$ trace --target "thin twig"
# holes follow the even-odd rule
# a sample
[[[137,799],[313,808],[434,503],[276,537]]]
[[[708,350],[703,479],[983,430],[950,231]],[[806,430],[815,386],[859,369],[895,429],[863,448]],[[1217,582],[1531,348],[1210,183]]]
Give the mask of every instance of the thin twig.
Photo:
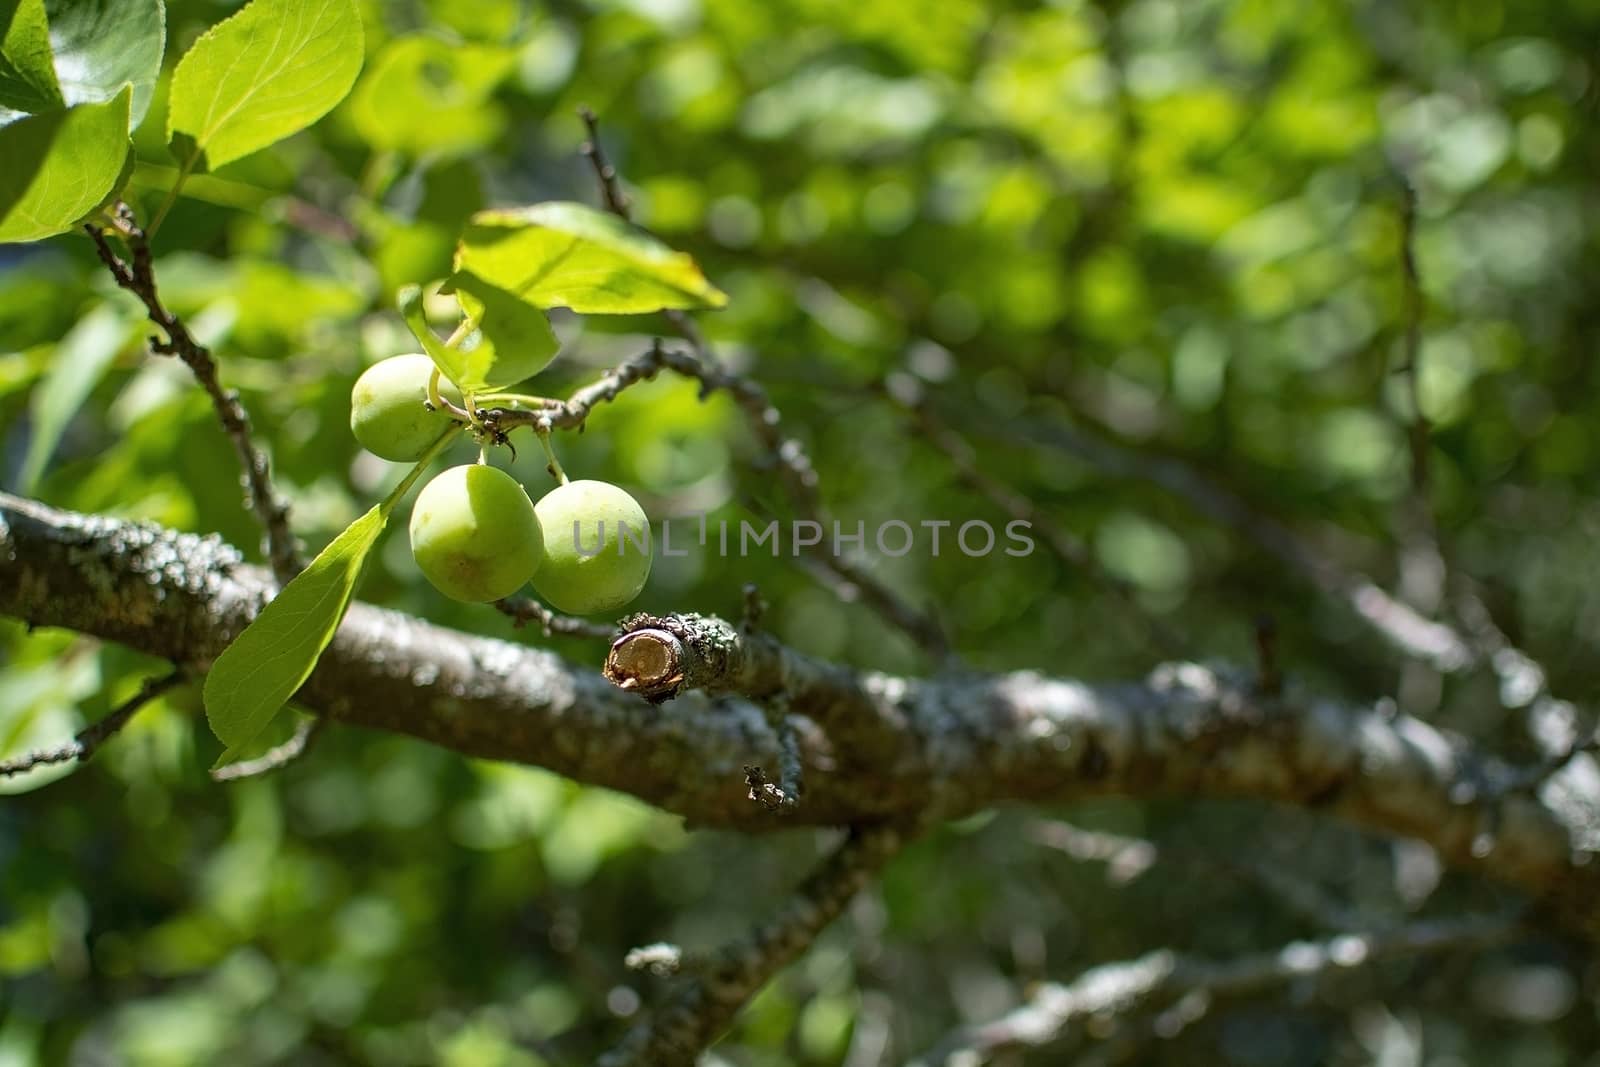
[[[666,366],[702,382],[702,398],[718,388],[729,393],[744,412],[752,428],[773,461],[794,504],[798,518],[818,523],[826,531],[834,527],[821,502],[815,472],[800,440],[783,435],[780,414],[761,387],[724,369],[692,318],[682,310],[668,309],[664,314],[691,349],[689,353],[665,353],[659,357]],[[857,563],[825,548],[826,541],[807,549],[877,613],[912,637],[937,663],[944,664],[951,659],[951,649],[942,627],[932,613],[915,608]],[[588,136],[582,152],[594,168],[606,207],[625,221],[632,221],[630,207],[620,188],[620,176],[603,151],[597,117],[589,108],[579,108]]]
[[[1273,951],[1220,961],[1195,959],[1164,949],[1134,960],[1102,965],[1088,970],[1069,984],[1049,983],[1040,987],[1023,1006],[992,1022],[956,1031],[925,1055],[913,1061],[913,1067],[979,1067],[1006,1050],[1040,1048],[1064,1039],[1072,1026],[1092,1016],[1112,1019],[1145,1013],[1197,993],[1209,998],[1246,996],[1299,980],[1315,979],[1394,957],[1489,947],[1513,939],[1521,929],[1513,920],[1497,917],[1471,917],[1458,920],[1419,922],[1392,930],[1343,934],[1319,942],[1295,942]]]
[[[1447,624],[1424,617],[1410,605],[1388,593],[1371,578],[1318,553],[1281,522],[1259,512],[1232,491],[1211,481],[1191,466],[1175,458],[1145,454],[1054,421],[1049,423],[1025,419],[1008,419],[1005,426],[984,424],[981,431],[1071,453],[1107,475],[1150,483],[1182,499],[1206,518],[1235,530],[1328,595],[1338,599],[1399,651],[1448,673],[1460,671],[1480,663],[1480,655],[1466,637]]]
[[[180,670],[162,677],[147,680],[136,694],[118,706],[106,716],[82,730],[68,743],[49,749],[39,750],[11,760],[0,761],[0,777],[7,777],[26,772],[39,766],[75,761],[86,762],[107,741],[120,732],[140,709],[157,697],[180,684],[185,678]]]
[[[749,800],[762,804],[770,811],[791,810],[799,803],[803,792],[803,760],[800,743],[794,724],[787,711],[787,701],[779,694],[761,705],[769,726],[773,731],[778,743],[779,778],[777,782],[770,781],[761,765],[744,765]]]
[[[304,755],[325,727],[327,720],[320,716],[312,716],[301,720],[288,740],[253,759],[234,762],[210,771],[210,777],[217,782],[237,781],[270,773],[280,769]]]
[[[1030,500],[990,476],[982,470],[975,451],[967,440],[948,425],[925,403],[911,408],[921,435],[948,457],[959,479],[1014,519],[1026,523],[1062,562],[1080,572],[1093,584],[1110,594],[1160,655],[1167,658],[1181,658],[1184,654],[1184,642],[1174,631],[1140,604],[1131,585],[1107,572],[1097,564],[1087,545],[1080,539],[1044,516]]]
[[[526,596],[513,596],[494,601],[494,608],[512,619],[515,627],[520,628],[531,622],[537,622],[545,636],[559,635],[599,639],[610,641],[618,635],[618,627],[558,614],[534,598]]]
[[[218,380],[217,365],[209,350],[195,340],[180,317],[167,310],[159,298],[148,240],[126,204],[118,203],[114,212],[115,231],[130,249],[131,262],[124,261],[112,248],[103,230],[91,222],[83,227],[119,287],[135,295],[145,307],[148,318],[166,334],[166,339],[151,338],[151,351],[179,358],[191,371],[210,399],[221,426],[232,442],[243,470],[249,504],[264,529],[267,551],[273,572],[280,583],[286,583],[304,567],[288,524],[288,506],[273,489],[268,458],[251,440],[250,420],[236,393],[224,389]]]
[[[589,107],[579,107],[579,115],[586,128],[587,138],[581,149],[582,153],[590,162],[595,172],[601,195],[607,209],[626,221],[632,223],[631,203],[621,188],[620,174],[605,153],[600,134],[598,117]],[[720,362],[710,348],[692,317],[680,309],[665,309],[663,314],[704,364],[716,370],[721,370]]]
[[[1421,329],[1423,298],[1415,251],[1417,202],[1415,190],[1403,171],[1397,174],[1402,196],[1400,235],[1397,251],[1403,292],[1401,364],[1391,369],[1400,375],[1407,395],[1408,417],[1404,419],[1409,457],[1409,490],[1399,507],[1399,587],[1401,595],[1422,615],[1432,618],[1439,613],[1448,579],[1448,568],[1431,501],[1431,426],[1422,405],[1421,372]],[[1434,666],[1413,661],[1404,666],[1399,689],[1401,704],[1414,714],[1421,714],[1437,704],[1440,694],[1440,671]]]
[[[581,428],[595,405],[613,400],[628,387],[665,369],[700,382],[702,399],[718,391],[729,395],[742,411],[786,487],[798,518],[818,525],[824,532],[833,530],[833,520],[821,503],[816,473],[801,442],[784,434],[780,414],[762,387],[747,378],[709,365],[694,352],[668,347],[657,341],[648,351],[623,362],[589,386],[579,389],[567,400],[532,409],[490,408],[479,412],[486,425],[502,433],[518,425]],[[806,550],[884,618],[906,632],[938,662],[949,659],[950,648],[941,626],[931,614],[918,610],[858,564],[833,552],[831,539],[824,536]]]
[[[745,936],[711,953],[698,965],[679,976],[660,1008],[630,1031],[616,1047],[599,1060],[599,1067],[688,1067],[721,1034],[744,1003],[767,983],[776,972],[806,949],[905,840],[905,833],[893,827],[856,828],[822,865],[806,879],[774,917]]]
[[[1396,369],[1404,376],[1410,409],[1409,440],[1413,517],[1418,526],[1418,533],[1436,541],[1436,531],[1430,499],[1431,486],[1430,449],[1431,426],[1422,406],[1420,379],[1421,322],[1423,310],[1422,288],[1415,252],[1417,201],[1415,188],[1402,173],[1399,177],[1402,193],[1401,230],[1399,250],[1404,297],[1403,365]]]

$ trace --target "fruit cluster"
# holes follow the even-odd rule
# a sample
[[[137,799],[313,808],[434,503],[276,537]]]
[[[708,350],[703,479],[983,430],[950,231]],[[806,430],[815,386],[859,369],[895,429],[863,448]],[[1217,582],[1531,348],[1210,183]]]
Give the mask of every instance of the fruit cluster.
[[[587,614],[617,609],[637,596],[648,577],[652,558],[647,516],[634,498],[616,485],[594,480],[565,481],[533,503],[521,485],[506,472],[482,462],[445,469],[420,490],[409,526],[412,552],[420,572],[444,595],[465,602],[487,602],[509,596],[530,581],[543,600],[564,613]],[[411,354],[387,358],[362,373],[351,393],[351,429],[359,443],[378,456],[396,462],[416,462],[457,422],[463,395],[442,377],[435,396],[447,405],[437,407],[428,400],[435,364],[426,354]]]

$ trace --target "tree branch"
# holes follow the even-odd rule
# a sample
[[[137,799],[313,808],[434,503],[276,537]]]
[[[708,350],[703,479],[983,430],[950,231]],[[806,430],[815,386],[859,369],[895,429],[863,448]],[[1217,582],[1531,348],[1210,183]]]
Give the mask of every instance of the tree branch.
[[[925,404],[918,404],[911,409],[922,437],[946,455],[960,479],[1014,519],[1026,522],[1062,562],[1077,570],[1092,583],[1111,594],[1150,645],[1163,656],[1179,656],[1184,646],[1179,636],[1139,604],[1133,588],[1126,582],[1108,573],[1098,565],[1082,540],[1048,520],[1028,498],[987,475],[981,468],[970,444],[942,420]]]
[[[719,389],[729,393],[745,414],[752,429],[778,471],[800,519],[815,522],[824,531],[834,527],[819,497],[816,473],[800,441],[783,435],[780,414],[759,384],[725,370],[690,315],[681,310],[668,309],[663,313],[690,348],[690,353],[663,353],[657,344],[657,358],[677,372],[700,380],[702,398]],[[908,635],[938,663],[945,663],[952,655],[947,636],[931,611],[920,610],[902,598],[863,567],[819,545],[808,550],[845,585],[844,592],[862,598],[872,610]],[[630,204],[620,188],[620,175],[603,151],[597,115],[585,106],[578,110],[589,136],[581,151],[593,166],[607,210],[632,223]]]
[[[661,709],[544,650],[445,629],[357,602],[296,700],[302,706],[335,720],[408,734],[470,755],[537,764],[579,781],[625,791],[701,825],[751,830],[959,816],[1005,802],[1058,804],[1102,794],[1252,797],[1314,809],[1379,831],[1426,841],[1446,863],[1523,888],[1583,934],[1600,936],[1593,900],[1600,899],[1600,797],[1590,774],[1566,774],[1534,793],[1497,789],[1518,772],[1469,743],[1383,706],[1368,708],[1294,693],[1267,701],[1247,679],[1185,663],[1162,667],[1141,682],[1092,684],[1025,671],[907,678],[805,660],[766,644],[770,637],[740,635],[728,693],[786,686],[805,771],[805,800],[780,821],[747,799],[744,765],[779,765],[780,744],[762,709],[739,697],[685,693]],[[203,670],[276,590],[273,581],[221,541],[103,517],[81,516],[0,493],[0,612],[38,625],[65,626]]]
[[[77,760],[83,762],[89,760],[104,743],[120,732],[142,708],[152,700],[182,683],[186,677],[181,670],[159,678],[147,680],[136,694],[124,702],[103,718],[83,729],[69,742],[56,748],[41,750],[10,760],[0,761],[0,777],[7,777],[25,772],[40,766]]]
[[[1234,493],[1215,484],[1178,459],[1145,455],[1060,424],[1011,420],[1007,435],[1073,454],[1107,475],[1151,483],[1187,502],[1196,512],[1249,538],[1253,543],[1319,589],[1341,601],[1400,653],[1428,664],[1445,673],[1459,672],[1482,662],[1478,652],[1466,638],[1448,625],[1427,618],[1367,577],[1313,551],[1284,524],[1258,512]]]
[[[1117,1017],[1150,1012],[1194,993],[1213,998],[1245,996],[1295,981],[1312,980],[1397,957],[1488,947],[1510,941],[1521,929],[1511,919],[1478,917],[1445,921],[1419,922],[1395,930],[1358,934],[1343,934],[1320,942],[1295,942],[1273,951],[1213,962],[1161,950],[1133,960],[1102,965],[1088,970],[1069,984],[1048,983],[1038,988],[1025,1005],[992,1022],[955,1032],[926,1054],[912,1061],[911,1067],[979,1067],[1005,1051],[1046,1046],[1066,1038],[1070,1027],[1092,1016]]]
[[[84,227],[117,285],[136,296],[146,308],[148,318],[166,334],[166,340],[151,338],[152,351],[177,357],[189,368],[210,399],[221,426],[233,444],[243,471],[248,503],[262,525],[270,564],[279,583],[286,583],[304,567],[288,524],[288,505],[274,493],[267,456],[252,442],[250,421],[236,393],[225,390],[218,381],[217,366],[208,349],[193,338],[183,321],[164,307],[158,293],[148,241],[126,204],[119,203],[115,209],[116,233],[127,243],[132,255],[131,263],[123,261],[112,249],[103,230],[90,223]]]
[[[236,781],[271,773],[280,769],[304,755],[309,749],[327,723],[326,719],[319,717],[309,717],[301,720],[289,739],[253,759],[236,761],[210,771],[210,777],[217,782]]]
[[[609,640],[616,636],[617,627],[584,619],[558,614],[534,598],[523,595],[503,598],[492,603],[496,610],[513,620],[513,624],[517,629],[531,622],[537,622],[544,636],[558,635]]]
[[[815,524],[820,531],[832,530],[833,522],[821,503],[815,470],[799,441],[782,434],[781,416],[761,387],[749,379],[720,369],[695,352],[666,347],[658,341],[649,351],[623,362],[591,385],[576,391],[568,400],[533,409],[489,408],[481,413],[487,426],[505,432],[521,424],[543,429],[582,429],[593,408],[616,397],[632,384],[651,379],[664,368],[700,382],[702,398],[719,391],[728,394],[744,414],[786,487],[798,518]],[[949,643],[935,617],[910,605],[859,565],[834,553],[826,536],[807,549],[825,567],[844,581],[883,617],[907,633],[938,662],[950,656]]]
[[[701,1052],[719,1036],[745,1002],[785,965],[805,950],[904,841],[903,831],[891,826],[854,829],[818,870],[808,877],[775,916],[743,938],[721,948],[679,977],[660,1008],[626,1035],[616,1048],[600,1059],[598,1067],[692,1067]],[[672,966],[682,966],[676,957]]]

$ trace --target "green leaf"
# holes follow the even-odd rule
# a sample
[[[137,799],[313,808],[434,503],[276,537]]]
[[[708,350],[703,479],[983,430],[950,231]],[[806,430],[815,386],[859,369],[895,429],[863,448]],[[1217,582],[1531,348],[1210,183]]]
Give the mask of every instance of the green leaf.
[[[32,430],[20,475],[20,487],[23,494],[32,494],[67,424],[92,391],[122,347],[127,335],[127,326],[123,314],[115,304],[100,304],[82,318],[57,345],[47,375],[30,397]]]
[[[137,128],[149,107],[161,66],[165,37],[164,9],[161,0],[46,0],[55,71],[66,104],[98,103],[114,98],[124,85],[133,86],[129,126]]]
[[[61,107],[63,99],[55,74],[47,20],[43,0],[0,0],[0,108],[29,113]],[[9,121],[0,114],[0,122]]]
[[[488,284],[469,272],[460,272],[451,279],[457,299],[473,330],[461,343],[460,352],[472,369],[466,373],[472,384],[456,382],[466,392],[518,383],[540,372],[552,361],[560,345],[544,312],[504,290]]]
[[[299,575],[292,579],[215,661],[203,686],[203,699],[211,729],[228,749],[217,765],[229,762],[255,737],[308,678],[346,613],[367,559],[397,504],[432,460],[458,432],[458,426],[442,434],[388,497],[346,528]]]
[[[125,87],[113,100],[102,104],[85,104],[67,110],[38,114],[0,128],[0,185],[0,242],[34,241],[63,232],[88,215],[112,193],[126,173],[124,166],[129,156],[128,123],[130,89]]]
[[[168,142],[185,169],[213,170],[304,129],[331,110],[348,93],[360,69],[363,55],[362,25],[354,0],[255,0],[202,36],[178,63],[172,79],[168,121]]]
[[[404,320],[442,373],[465,392],[475,393],[521,381],[543,369],[553,357],[559,344],[544,313],[470,275],[453,278],[457,299],[467,319],[468,332],[457,346],[441,342],[425,319],[421,288],[412,284],[401,289],[397,301]]]
[[[691,256],[675,251],[620,218],[577,203],[553,202],[523,208],[480,212],[472,217],[458,246],[455,266],[542,309],[564,306],[581,313],[636,314],[671,308],[717,308],[726,305],[727,296],[706,280]]]
[[[361,137],[375,148],[438,156],[467,152],[490,144],[506,124],[503,110],[490,99],[496,87],[515,66],[516,52],[508,48],[477,44],[452,44],[427,36],[407,36],[390,41],[377,56],[352,97],[351,116]]]
[[[215,735],[232,750],[251,741],[307,679],[336,630],[348,606],[367,557],[386,524],[389,507],[379,504],[354,522],[329,544],[303,572],[291,580],[216,660],[207,677],[202,692],[208,720]]]

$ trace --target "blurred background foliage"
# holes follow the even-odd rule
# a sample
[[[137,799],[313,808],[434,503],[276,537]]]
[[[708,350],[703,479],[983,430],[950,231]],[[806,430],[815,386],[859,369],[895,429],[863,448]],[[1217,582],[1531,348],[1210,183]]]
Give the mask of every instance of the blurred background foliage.
[[[766,384],[815,459],[829,506],[847,521],[1008,518],[960,482],[891,398],[924,397],[976,446],[979,463],[1087,547],[1096,568],[1133,585],[1135,609],[1044,549],[1025,559],[917,552],[874,565],[912,599],[935,606],[971,664],[1096,678],[1137,677],[1159,660],[1135,613],[1158,615],[1194,656],[1250,661],[1254,617],[1275,617],[1286,670],[1308,690],[1364,701],[1397,691],[1397,659],[1339,603],[1138,472],[1143,462],[1176,457],[1345,564],[1397,586],[1407,479],[1401,171],[1417,188],[1416,246],[1425,299],[1418,389],[1432,435],[1433,500],[1447,556],[1570,700],[1595,699],[1600,615],[1591,541],[1599,532],[1600,4],[1593,0],[984,2],[980,0],[590,0],[366,3],[366,69],[350,99],[313,131],[191,182],[158,238],[161,292],[215,350],[270,446],[301,536],[320,547],[399,473],[357,450],[347,428],[349,386],[367,364],[414,346],[391,307],[397,285],[444,275],[458,225],[482,205],[595,197],[576,107],[594,107],[642,223],[695,255],[733,302],[702,325],[725,358]],[[45,769],[0,786],[0,1064],[586,1064],[649,998],[653,982],[622,968],[626,948],[664,938],[705,947],[765,912],[821,849],[827,835],[688,833],[675,817],[529,769],[475,762],[408,740],[335,728],[283,774],[226,787],[205,778],[217,752],[191,686],[155,703],[86,770]],[[810,954],[757,999],[716,1055],[738,1065],[897,1063],[952,1026],[1003,1011],[1035,981],[1166,945],[1222,956],[1329,931],[1260,882],[1266,866],[1378,921],[1499,905],[1498,890],[1440,874],[1427,851],[1258,805],[1111,799],[1061,812],[1000,812],[942,829],[907,852]],[[181,365],[145,355],[146,326],[78,238],[0,253],[0,484],[59,505],[216,532],[260,558],[233,456]],[[1598,1063],[1600,977],[1590,962],[1547,946],[1477,957],[1397,962],[1336,982],[1227,1005],[1125,1057],[1139,1063],[1467,1065]],[[557,443],[568,470],[635,490],[654,517],[785,515],[783,500],[729,403],[667,378],[636,389]],[[912,645],[784,559],[662,558],[639,607],[737,614],[741,583],[758,582],[779,635],[806,651],[897,671],[925,669]],[[56,743],[130,694],[158,666],[111,645],[0,620],[0,752]],[[599,663],[596,645],[549,640],[432,593],[392,535],[362,589],[366,599]],[[533,388],[558,395],[646,345],[664,322],[564,317],[564,354]],[[1405,686],[1410,709],[1526,755],[1526,723],[1497,707],[1490,678]],[[1156,862],[1131,874],[1074,859],[1058,819],[1153,841]],[[140,132],[133,197],[147,219],[175,173],[163,143],[165,82]],[[231,6],[173,0],[167,65]],[[1065,441],[1110,443],[1130,464],[1089,463]],[[509,464],[529,486],[544,484],[536,448]],[[1068,1062],[1059,1049],[1014,1062]]]

